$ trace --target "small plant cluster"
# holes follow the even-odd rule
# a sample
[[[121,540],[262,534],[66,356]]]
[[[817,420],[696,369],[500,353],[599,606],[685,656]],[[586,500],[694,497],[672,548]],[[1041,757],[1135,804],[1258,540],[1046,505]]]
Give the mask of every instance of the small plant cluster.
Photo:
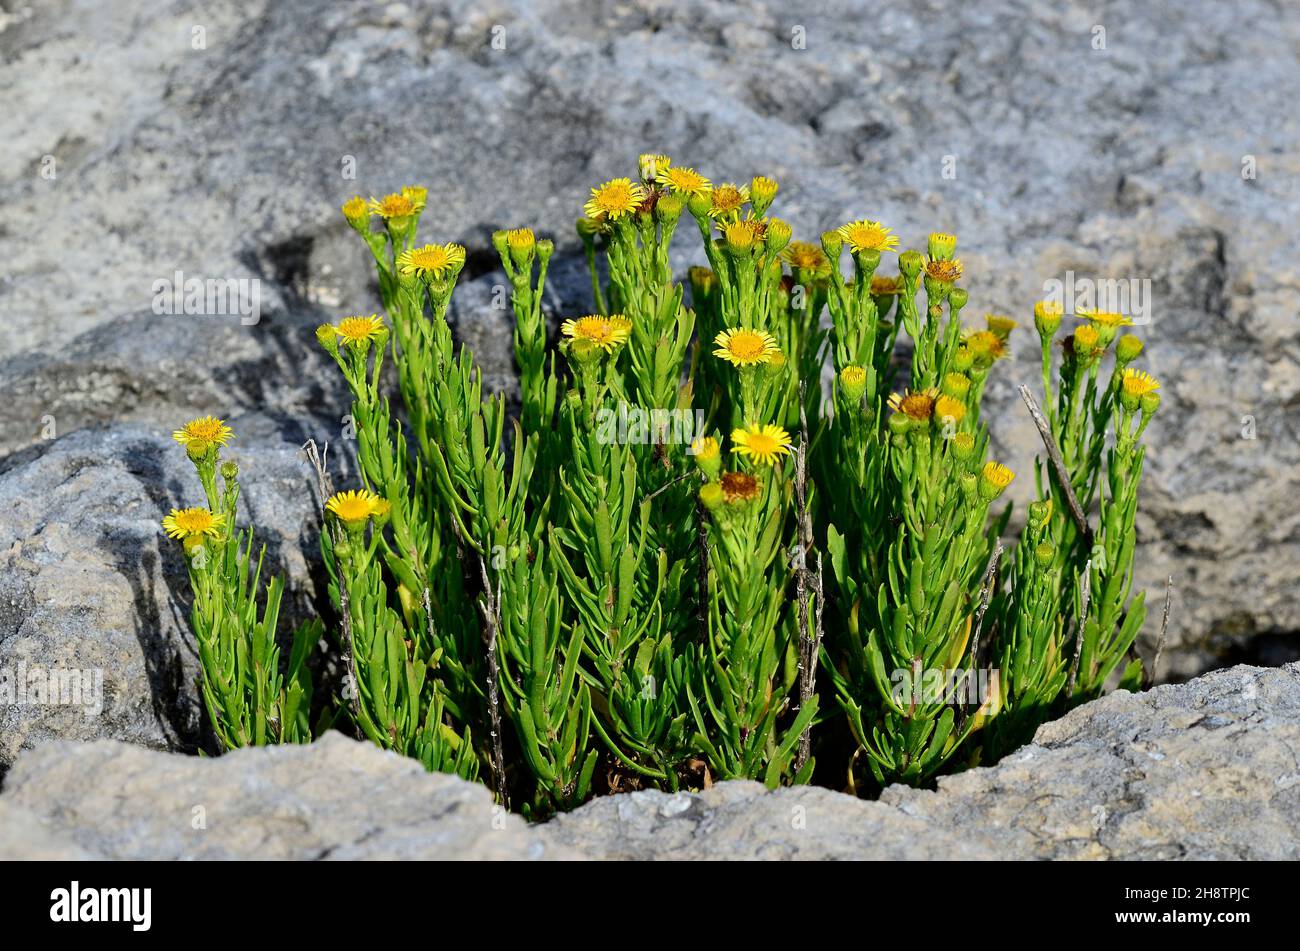
[[[1138,685],[1142,668],[1132,649],[1145,615],[1142,596],[1130,597],[1143,433],[1159,402],[1158,383],[1130,365],[1143,349],[1119,314],[1088,313],[1061,339],[1062,308],[1043,301],[1034,310],[1047,412],[1035,412],[1050,452],[1035,466],[1036,496],[1011,557],[1001,557],[1010,508],[993,511],[1014,473],[989,457],[982,393],[1018,322],[995,313],[971,327],[955,236],[930,234],[925,251],[898,251],[898,237],[879,221],[857,220],[803,243],[771,211],[779,186],[768,177],[720,185],[662,155],[642,155],[638,174],[594,187],[576,229],[591,272],[592,313],[563,320],[553,343],[542,305],[554,244],[523,227],[492,236],[511,289],[519,403],[485,392],[472,353],[456,346],[447,309],[465,261],[465,248],[416,238],[428,195],[422,187],[343,205],[344,216],[373,253],[385,315],[348,316],[316,333],[350,388],[360,485],[335,493],[320,473],[326,519],[321,539],[348,677],[336,710],[374,743],[488,785],[535,816],[573,807],[595,793],[648,786],[673,790],[733,778],[871,788],[894,781],[922,784],[942,770],[988,761],[1026,741],[1038,724],[1116,684]],[[226,746],[305,739],[304,653],[316,632],[297,633],[286,665],[273,655],[276,581],[257,620],[247,550],[233,529],[238,488],[232,471],[221,496],[211,484],[216,451],[228,433],[201,419],[186,427],[209,507],[169,516],[191,559],[207,709]],[[668,253],[681,225],[697,233],[706,263],[676,281]]]

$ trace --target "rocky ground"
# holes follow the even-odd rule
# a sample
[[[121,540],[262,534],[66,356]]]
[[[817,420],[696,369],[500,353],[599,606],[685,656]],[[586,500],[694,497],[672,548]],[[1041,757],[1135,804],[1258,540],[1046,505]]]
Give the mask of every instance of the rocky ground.
[[[1114,694],[1040,728],[1034,742],[997,765],[942,779],[936,792],[891,786],[876,803],[820,788],[786,788],[771,792],[753,782],[726,782],[701,793],[640,792],[600,799],[556,819],[532,827],[494,806],[486,789],[451,776],[428,774],[414,762],[332,733],[308,747],[251,749],[209,759],[154,752],[116,741],[50,744],[21,756],[0,793],[0,858],[205,859],[492,859],[1300,859],[1300,664],[1279,669],[1237,667],[1140,695]]]
[[[1050,7],[1030,0],[892,5],[687,2],[508,0],[421,3],[143,0],[0,0],[0,460],[0,669],[28,663],[104,670],[105,715],[26,706],[0,708],[0,774],[22,749],[52,739],[116,739],[159,749],[199,748],[191,645],[172,596],[182,568],[155,526],[167,509],[193,499],[194,484],[168,434],[185,417],[212,412],[233,421],[250,503],[300,611],[313,603],[314,504],[296,448],[308,437],[335,443],[335,463],[347,467],[341,386],[310,334],[319,321],[378,308],[367,252],[337,213],[340,201],[417,181],[431,188],[425,234],[466,244],[470,260],[454,305],[458,329],[499,389],[513,385],[505,312],[493,308],[492,229],[526,224],[557,239],[552,317],[588,306],[572,223],[590,184],[631,171],[637,152],[660,149],[722,181],[766,172],[783,182],[776,210],[804,237],[858,215],[882,218],[915,246],[934,228],[959,233],[974,314],[993,309],[1024,317],[1048,280],[1079,276],[1150,281],[1149,367],[1163,382],[1164,404],[1152,427],[1139,524],[1139,583],[1158,594],[1171,573],[1177,590],[1162,678],[1177,680],[1239,660],[1275,665],[1300,656],[1300,607],[1293,595],[1300,556],[1300,337],[1295,207],[1300,127],[1293,105],[1300,11],[1261,0]],[[261,319],[156,314],[154,283],[184,277],[258,280]],[[990,393],[998,452],[1026,473],[1039,446],[1013,387],[1036,376],[1032,336],[1022,332]],[[98,745],[81,754],[56,746],[40,762],[149,762],[147,754]],[[589,809],[660,809],[644,797]],[[736,790],[702,797],[723,813]],[[681,268],[697,255],[681,240]],[[1139,646],[1154,653],[1152,623]]]

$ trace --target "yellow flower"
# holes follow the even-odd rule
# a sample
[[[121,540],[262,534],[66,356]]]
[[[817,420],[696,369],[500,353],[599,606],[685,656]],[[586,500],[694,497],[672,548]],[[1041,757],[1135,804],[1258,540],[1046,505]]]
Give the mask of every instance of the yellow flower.
[[[1034,314],[1037,319],[1054,318],[1058,319],[1062,317],[1064,313],[1063,305],[1059,302],[1043,300],[1035,303],[1034,308]]]
[[[769,332],[742,328],[732,328],[721,332],[715,338],[716,348],[712,354],[736,366],[749,366],[768,363],[779,350],[778,344]]]
[[[792,269],[802,269],[810,271],[816,276],[824,276],[830,273],[830,262],[825,253],[819,246],[807,242],[793,241],[782,251],[782,256]]]
[[[1132,325],[1132,320],[1123,314],[1093,310],[1080,310],[1075,316],[1091,321],[1095,325],[1105,328],[1115,328]]]
[[[986,314],[986,323],[988,330],[1000,337],[1005,339],[1018,326],[1018,322],[1008,316],[993,314]]]
[[[933,413],[936,395],[936,391],[932,388],[922,391],[908,391],[904,394],[892,393],[888,400],[888,404],[894,411],[902,414],[915,421],[928,421]]]
[[[867,382],[867,374],[865,368],[859,365],[847,365],[839,372],[839,381],[846,397],[851,401],[859,400],[865,393]]]
[[[964,341],[969,349],[978,357],[987,357],[990,362],[1007,356],[1007,343],[1005,337],[991,330],[969,332],[964,336]]]
[[[507,244],[511,249],[522,250],[533,247],[536,241],[533,230],[526,228],[508,230],[506,237]]]
[[[386,330],[384,323],[376,314],[368,317],[360,316],[351,316],[343,318],[333,329],[335,333],[345,345],[359,346],[382,337]]]
[[[788,455],[792,446],[791,437],[785,430],[778,426],[769,424],[761,426],[752,424],[747,427],[736,428],[731,435],[733,446],[732,451],[763,465],[773,465],[779,455]]]
[[[897,276],[873,275],[870,286],[870,293],[874,296],[898,296],[902,291],[903,287],[901,279]]]
[[[838,228],[836,233],[847,243],[853,252],[870,251],[890,251],[895,249],[898,243],[898,237],[893,235],[891,229],[878,222],[866,220],[859,220]]]
[[[720,449],[718,442],[714,437],[705,437],[698,437],[690,443],[690,452],[701,462],[719,457]]]
[[[960,423],[966,414],[966,408],[963,402],[945,394],[937,397],[934,404],[934,418],[942,423],[950,423],[955,424]]]
[[[761,494],[761,482],[751,474],[739,472],[726,472],[721,476],[719,483],[724,501],[732,504],[756,499]]]
[[[771,204],[778,190],[779,186],[775,180],[766,176],[755,176],[751,181],[750,191],[755,202],[762,206],[762,211]]]
[[[366,221],[370,214],[370,207],[366,201],[359,196],[354,196],[341,206],[342,213],[348,222],[353,223]]]
[[[387,220],[404,218],[413,215],[416,210],[414,203],[411,198],[406,195],[398,193],[386,195],[383,199],[371,198],[369,204],[371,211]]]
[[[954,234],[936,232],[929,235],[927,251],[930,257],[936,259],[949,259],[954,252],[957,242],[957,238]]]
[[[609,181],[592,189],[590,198],[584,206],[584,213],[591,219],[615,221],[621,217],[635,212],[646,198],[647,194],[645,188],[627,178],[617,178]]]
[[[711,193],[712,206],[709,213],[711,217],[724,217],[738,214],[745,202],[749,201],[749,186],[726,183],[715,187]]]
[[[380,498],[367,489],[337,492],[327,501],[325,509],[354,530],[359,527],[379,510]]]
[[[172,509],[170,514],[163,518],[162,525],[167,535],[174,539],[182,539],[218,536],[224,526],[225,516],[219,513],[214,514],[206,508]]]
[[[980,494],[987,500],[992,502],[1014,480],[1015,474],[1007,466],[991,460],[986,462],[981,472],[979,483]]]
[[[708,179],[698,173],[694,169],[672,166],[658,170],[655,180],[659,185],[668,189],[674,193],[687,196],[706,195],[711,191],[712,186]]]
[[[1121,383],[1124,393],[1132,397],[1139,398],[1158,389],[1160,385],[1158,381],[1147,372],[1132,368],[1124,369]]]
[[[406,186],[401,189],[401,195],[411,202],[414,211],[419,212],[423,210],[426,206],[427,198],[427,188],[420,186]]]
[[[734,250],[739,251],[750,249],[758,242],[763,240],[765,233],[764,223],[757,219],[742,219],[726,223],[723,227],[723,234],[728,247]]]
[[[414,275],[424,278],[442,278],[450,271],[459,269],[465,262],[465,248],[457,244],[428,244],[424,246],[401,252],[397,259],[398,270],[405,275]]]
[[[593,315],[564,321],[561,328],[563,334],[576,340],[586,340],[609,353],[626,342],[631,334],[632,322],[621,315],[600,316]]]
[[[925,265],[925,272],[932,280],[942,283],[950,284],[960,279],[963,273],[963,266],[960,259],[929,259]]]
[[[662,154],[646,153],[640,155],[638,163],[642,180],[648,183],[654,182],[661,170],[665,170],[671,166],[671,160],[669,156]]]
[[[173,432],[173,438],[179,443],[187,447],[194,443],[223,446],[233,437],[233,431],[223,421],[209,415],[189,421],[180,429]]]
[[[1095,326],[1089,324],[1077,328],[1072,336],[1072,350],[1075,355],[1087,359],[1095,356],[1101,346],[1099,333]]]

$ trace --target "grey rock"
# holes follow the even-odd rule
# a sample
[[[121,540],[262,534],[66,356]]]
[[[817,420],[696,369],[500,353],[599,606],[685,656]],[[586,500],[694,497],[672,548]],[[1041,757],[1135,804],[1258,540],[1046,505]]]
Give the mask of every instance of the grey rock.
[[[1300,664],[1277,669],[1238,667],[1139,695],[1119,693],[1087,705],[1040,729],[1034,742],[993,766],[943,778],[934,792],[891,786],[873,803],[822,788],[767,789],[753,782],[725,782],[699,793],[638,792],[602,798],[536,827],[496,810],[486,789],[451,776],[426,774],[418,764],[330,732],[311,746],[251,749],[210,760],[149,751],[119,742],[51,743],[22,755],[0,792],[0,858],[91,855],[108,858],[575,858],[608,859],[1300,859]]]
[[[6,779],[0,814],[0,858],[77,857],[72,851],[109,859],[535,859],[564,857],[566,853],[546,843],[518,817],[497,809],[487,789],[452,776],[428,773],[416,762],[331,732],[312,745],[248,749],[211,759],[155,753],[117,742],[56,743],[26,755]],[[32,833],[16,826],[24,812],[49,824]]]
[[[84,430],[13,456],[0,465],[0,772],[20,749],[46,740],[112,737],[155,748],[193,749],[205,743],[195,682],[198,656],[188,625],[189,582],[177,544],[164,537],[159,520],[172,508],[198,504],[202,493],[190,462],[168,432],[125,424],[111,429]],[[282,625],[319,610],[308,559],[316,544],[317,506],[308,467],[298,452],[298,438],[285,442],[280,420],[251,414],[232,420],[237,436],[226,455],[241,464],[243,526],[250,515],[260,541],[267,543],[267,572],[290,576]],[[43,686],[73,674],[64,691],[19,690],[18,682]]]
[[[937,792],[890,786],[876,802],[865,802],[821,788],[788,788],[770,792],[758,784],[728,782],[701,793],[640,792],[595,801],[543,827],[551,840],[594,858],[744,859],[935,858],[988,859],[1297,859],[1300,847],[1300,664],[1278,669],[1238,667],[1139,695],[1118,693],[1082,707],[1039,729],[1034,742],[996,765],[939,779]]]
[[[723,181],[768,172],[783,181],[777,210],[804,238],[854,215],[884,219],[912,246],[936,227],[960,234],[974,316],[989,309],[1025,316],[1047,280],[1065,276],[1150,280],[1153,300],[1146,365],[1162,380],[1165,404],[1150,431],[1138,581],[1158,604],[1166,576],[1175,576],[1176,601],[1163,675],[1177,680],[1235,659],[1295,659],[1300,609],[1291,593],[1300,552],[1300,517],[1291,503],[1300,459],[1300,348],[1294,312],[1295,176],[1300,129],[1286,120],[1298,73],[1291,47],[1300,12],[1261,1],[1132,4],[1100,14],[1015,3],[895,6],[867,19],[843,2],[796,14],[778,1],[610,4],[598,0],[326,4],[310,0],[206,4],[58,0],[0,15],[0,137],[9,145],[0,164],[1,353],[30,352],[0,376],[7,413],[0,453],[31,443],[49,415],[62,431],[116,416],[150,423],[183,407],[273,405],[289,416],[339,418],[338,398],[310,367],[295,373],[296,344],[277,354],[273,335],[228,328],[211,343],[220,367],[166,360],[181,347],[163,324],[194,325],[149,313],[153,282],[174,275],[261,280],[265,318],[308,329],[321,315],[377,309],[367,253],[336,212],[340,201],[421,180],[432,188],[424,233],[469,247],[468,281],[482,282],[458,304],[461,336],[481,349],[491,386],[509,386],[508,346],[485,287],[499,281],[487,236],[497,227],[529,224],[559,241],[559,261],[578,275],[572,225],[587,186],[628,169],[638,150],[661,149]],[[1025,475],[1039,447],[1013,387],[1035,377],[1032,332],[1021,332],[988,394],[999,455]],[[557,288],[556,311],[587,307],[580,278]],[[684,233],[678,266],[699,257]],[[1012,494],[1023,503],[1033,480],[1019,478]],[[1154,622],[1139,645],[1153,655]]]

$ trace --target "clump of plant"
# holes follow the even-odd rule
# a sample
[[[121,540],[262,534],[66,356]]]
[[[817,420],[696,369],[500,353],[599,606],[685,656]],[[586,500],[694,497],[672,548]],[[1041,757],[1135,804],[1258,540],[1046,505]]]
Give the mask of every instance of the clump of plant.
[[[222,749],[278,743],[304,743],[313,739],[309,721],[313,685],[306,661],[312,648],[322,636],[322,623],[315,619],[296,628],[289,639],[287,656],[283,657],[276,637],[284,581],[276,575],[262,588],[264,546],[258,548],[255,562],[252,529],[237,530],[236,519],[240,489],[237,463],[221,460],[221,452],[234,434],[223,421],[210,416],[191,420],[173,434],[184,447],[197,473],[207,505],[173,510],[162,521],[166,535],[181,542],[193,595],[189,618],[197,644],[201,670],[200,689],[211,726]]]
[[[890,227],[864,218],[802,242],[771,211],[779,186],[764,175],[743,183],[716,183],[662,155],[642,155],[637,174],[593,187],[576,231],[591,274],[592,312],[551,322],[541,306],[554,245],[522,226],[492,236],[510,289],[520,387],[517,413],[502,394],[486,394],[471,352],[456,347],[447,309],[467,258],[464,247],[417,239],[428,193],[416,187],[342,208],[374,257],[385,315],[349,316],[316,332],[349,386],[361,485],[336,494],[321,471],[327,521],[321,538],[351,684],[338,705],[372,742],[490,785],[501,801],[540,816],[606,791],[695,787],[728,777],[866,788],[894,781],[925,783],[940,771],[988,761],[1027,739],[1040,722],[1142,672],[1131,648],[1145,615],[1141,596],[1130,598],[1142,435],[1158,404],[1155,380],[1130,366],[1142,349],[1119,315],[1089,312],[1053,357],[1062,313],[1045,302],[1036,309],[1048,414],[1038,413],[1048,455],[1035,469],[1037,495],[1011,557],[1002,557],[1010,508],[998,505],[1015,474],[989,455],[982,396],[1018,322],[996,313],[970,323],[954,235],[932,233],[924,251],[901,251]],[[697,233],[705,261],[680,282],[668,262],[681,225]],[[400,409],[384,387],[386,361],[394,363]],[[824,393],[820,376],[829,362],[834,382]],[[1114,369],[1100,373],[1114,343]]]

